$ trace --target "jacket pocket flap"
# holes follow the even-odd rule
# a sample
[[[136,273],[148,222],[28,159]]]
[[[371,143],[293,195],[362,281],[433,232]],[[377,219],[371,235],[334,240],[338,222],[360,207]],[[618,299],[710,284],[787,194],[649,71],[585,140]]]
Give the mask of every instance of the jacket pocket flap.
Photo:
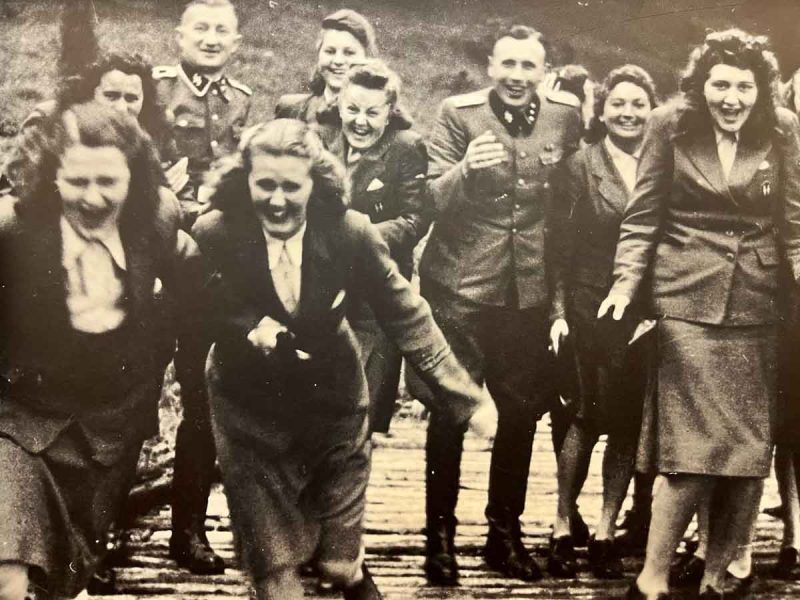
[[[777,266],[780,262],[780,258],[777,249],[771,246],[769,247],[760,247],[755,249],[757,255],[760,263],[764,266]]]

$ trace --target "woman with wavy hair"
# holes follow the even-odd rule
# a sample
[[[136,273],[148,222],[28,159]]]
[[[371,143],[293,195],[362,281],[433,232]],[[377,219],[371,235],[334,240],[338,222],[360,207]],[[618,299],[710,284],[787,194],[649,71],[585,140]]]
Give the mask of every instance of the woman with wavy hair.
[[[614,545],[615,523],[633,473],[645,388],[640,346],[628,347],[637,322],[632,310],[622,336],[609,336],[606,328],[599,326],[595,314],[611,283],[614,255],[624,208],[635,183],[640,148],[646,122],[657,101],[653,80],[643,68],[626,64],[611,71],[594,95],[594,115],[590,127],[590,144],[569,158],[554,180],[553,210],[547,215],[547,263],[551,268],[554,289],[551,312],[551,344],[557,355],[566,339],[571,340],[577,366],[578,408],[558,458],[558,506],[547,569],[556,577],[576,577],[576,565],[570,518],[587,473],[593,449],[600,434],[608,434],[603,464],[603,507],[595,534],[588,542],[590,568],[596,577],[608,579],[623,578],[622,567]]]
[[[776,423],[779,302],[786,263],[796,279],[800,272],[800,153],[797,116],[777,105],[777,63],[765,40],[735,29],[710,34],[692,53],[681,83],[682,98],[652,112],[645,134],[636,187],[621,224],[612,288],[598,310],[598,318],[610,314],[618,321],[636,296],[648,302],[658,316],[657,397],[654,428],[655,465],[664,478],[655,496],[644,568],[628,594],[632,598],[664,596],[668,590],[668,572],[673,553],[699,503],[710,501],[709,541],[700,597],[721,597],[726,569],[738,547],[747,544],[770,465]]]
[[[309,92],[300,94],[286,94],[279,98],[275,113],[277,118],[296,118],[312,124],[320,123],[320,115],[336,107],[336,101],[342,86],[345,82],[348,70],[354,65],[362,63],[367,59],[377,55],[375,32],[372,26],[364,16],[352,9],[340,9],[322,19],[320,32],[315,45],[317,59],[309,85]],[[338,131],[334,128],[321,127],[319,133],[326,144],[331,141]]]
[[[22,600],[30,587],[44,590],[48,598],[71,598],[83,590],[105,552],[106,534],[132,484],[142,441],[158,432],[157,410],[159,357],[152,341],[161,323],[152,293],[157,278],[184,303],[187,329],[197,291],[198,255],[189,235],[178,231],[179,209],[176,198],[160,185],[163,176],[150,139],[130,116],[94,102],[74,105],[41,123],[41,146],[19,163],[23,194],[16,198],[7,195],[0,203],[0,242],[4,255],[0,271],[0,316],[3,334],[0,340],[0,472],[4,473],[0,495],[0,599]],[[202,373],[195,372],[194,385],[202,385]]]
[[[212,173],[211,211],[199,217],[192,231],[208,263],[207,314],[213,345],[206,367],[213,426],[239,557],[252,579],[259,599],[297,600],[303,596],[297,566],[313,561],[321,575],[343,587],[345,599],[381,598],[363,565],[362,524],[370,461],[367,388],[356,339],[345,315],[352,297],[364,295],[382,328],[431,385],[442,390],[451,402],[440,410],[452,411],[455,421],[491,429],[493,406],[454,358],[426,303],[400,274],[380,234],[367,217],[349,209],[343,168],[308,125],[299,120],[279,119],[247,130],[238,151]]]

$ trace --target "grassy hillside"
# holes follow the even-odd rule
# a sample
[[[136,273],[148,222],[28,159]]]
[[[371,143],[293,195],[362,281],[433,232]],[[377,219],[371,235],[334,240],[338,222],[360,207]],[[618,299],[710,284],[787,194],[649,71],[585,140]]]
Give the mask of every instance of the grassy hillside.
[[[793,0],[472,0],[353,0],[346,2],[327,0],[238,0],[244,43],[229,71],[255,89],[254,119],[271,117],[275,100],[281,93],[302,90],[314,60],[313,45],[322,16],[344,5],[360,10],[371,19],[377,30],[383,56],[399,71],[405,83],[405,100],[423,132],[430,124],[439,101],[446,96],[485,84],[485,61],[493,34],[502,26],[517,22],[532,24],[543,31],[552,43],[551,58],[554,63],[582,62],[599,78],[610,68],[625,62],[637,62],[652,72],[664,93],[673,91],[676,71],[683,65],[691,45],[701,38],[705,28],[736,24],[773,35],[786,67],[795,67],[798,42],[794,31],[800,21],[800,3]],[[53,94],[57,54],[59,0],[0,0],[0,95],[3,99],[0,115],[0,137],[14,135],[18,123],[35,103]],[[173,31],[183,3],[177,0],[96,0],[102,47],[142,51],[158,64],[176,62]]]

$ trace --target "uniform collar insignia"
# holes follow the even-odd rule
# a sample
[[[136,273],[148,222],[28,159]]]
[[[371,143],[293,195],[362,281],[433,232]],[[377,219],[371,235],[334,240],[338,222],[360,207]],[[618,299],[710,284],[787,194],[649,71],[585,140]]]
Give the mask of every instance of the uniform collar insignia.
[[[186,63],[181,63],[181,68],[186,77],[185,80],[190,86],[194,94],[199,97],[203,97],[208,93],[215,90],[223,99],[226,103],[230,100],[228,94],[229,83],[226,77],[223,76],[216,80],[212,80]]]
[[[523,107],[512,107],[505,104],[500,98],[494,89],[489,92],[489,103],[495,115],[512,137],[528,136],[532,133],[539,111],[539,97],[535,95],[530,103]]]

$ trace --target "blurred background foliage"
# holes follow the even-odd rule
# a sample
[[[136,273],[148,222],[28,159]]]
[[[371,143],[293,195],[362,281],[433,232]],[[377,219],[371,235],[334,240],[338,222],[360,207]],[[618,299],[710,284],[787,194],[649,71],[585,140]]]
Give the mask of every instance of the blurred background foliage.
[[[485,65],[496,32],[513,23],[531,24],[542,31],[550,42],[549,59],[552,64],[583,63],[598,80],[611,68],[630,61],[650,70],[664,95],[672,93],[691,47],[702,39],[706,29],[736,26],[771,37],[786,78],[800,63],[800,0],[356,0],[342,1],[280,0],[236,0],[244,41],[228,72],[255,90],[253,120],[269,119],[279,94],[303,90],[315,59],[314,46],[321,17],[344,5],[363,12],[375,25],[381,53],[400,74],[405,84],[403,97],[423,133],[431,124],[438,102],[445,96],[478,88],[486,84]],[[58,22],[61,0],[0,0],[0,99],[0,143],[7,147],[21,120],[36,103],[53,95],[59,52]],[[185,2],[181,0],[94,0],[101,48],[144,52],[155,64],[174,64],[177,60],[173,31]]]

